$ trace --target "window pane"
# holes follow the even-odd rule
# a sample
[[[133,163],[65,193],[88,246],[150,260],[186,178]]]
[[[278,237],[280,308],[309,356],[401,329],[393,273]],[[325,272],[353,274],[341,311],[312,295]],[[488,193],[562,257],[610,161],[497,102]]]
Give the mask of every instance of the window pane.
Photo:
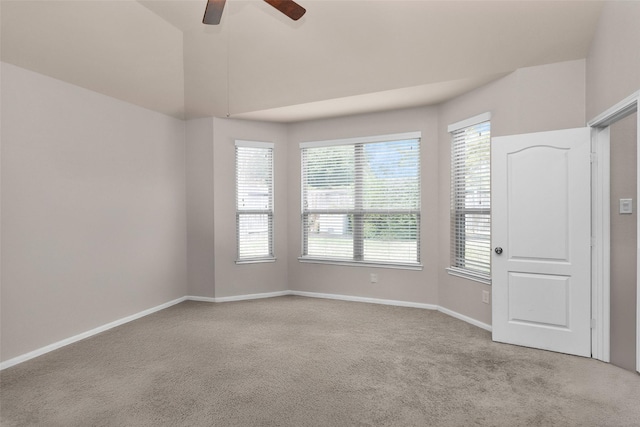
[[[273,257],[273,238],[272,227],[273,205],[273,151],[272,144],[254,142],[236,141],[236,202],[238,259],[239,261]]]
[[[420,139],[408,139],[381,142],[345,144],[302,148],[302,192],[303,256],[318,259],[415,264],[419,262],[420,159]]]
[[[354,146],[339,146],[337,147],[320,147],[303,151],[303,200],[306,209],[328,209],[337,210],[352,209],[354,205]]]
[[[353,260],[353,236],[352,232],[353,216],[344,214],[310,214],[306,216],[305,238],[306,242],[306,252],[303,254],[315,258],[348,260]]]
[[[271,216],[267,214],[244,214],[238,213],[238,227],[239,259],[249,259],[269,256],[271,252],[270,245]]]
[[[416,214],[369,214],[364,216],[364,261],[371,261],[396,262],[417,262],[419,259],[418,248],[419,226],[419,216]]]
[[[451,266],[490,276],[491,249],[490,244],[491,235],[490,228],[490,122],[485,122],[452,132],[451,172]]]
[[[456,217],[456,227],[459,233],[458,241],[457,256],[454,265],[458,267],[476,271],[482,273],[490,274],[490,257],[491,253],[490,238],[490,215],[486,214],[468,214],[463,212],[459,212]]]
[[[413,140],[366,144],[364,148],[363,177],[364,209],[411,209],[418,210],[420,199],[419,194],[420,189],[419,170],[419,141]]]
[[[272,199],[271,195],[272,187],[272,160],[271,149],[246,147],[237,147],[237,210],[265,210],[271,208]]]

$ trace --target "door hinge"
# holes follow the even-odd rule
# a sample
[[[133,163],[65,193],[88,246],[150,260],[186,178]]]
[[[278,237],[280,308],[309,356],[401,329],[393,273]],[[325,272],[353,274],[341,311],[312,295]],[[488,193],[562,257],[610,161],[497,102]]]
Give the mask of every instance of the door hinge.
[[[590,241],[590,245],[592,248],[595,247],[597,242],[596,243],[596,238],[594,237],[592,237]]]
[[[593,319],[592,317],[591,322],[591,326],[590,324],[591,329],[596,329],[596,319]]]
[[[596,163],[597,159],[597,153],[593,152],[591,153],[590,154],[590,159],[591,163]]]

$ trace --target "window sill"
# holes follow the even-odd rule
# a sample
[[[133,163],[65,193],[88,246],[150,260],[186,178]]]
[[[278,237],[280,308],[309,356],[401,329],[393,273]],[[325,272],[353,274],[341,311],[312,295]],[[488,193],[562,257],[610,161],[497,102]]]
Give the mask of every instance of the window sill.
[[[467,271],[462,269],[450,267],[446,269],[448,274],[459,277],[479,282],[484,284],[491,285],[491,278],[480,274]]]
[[[368,262],[348,261],[332,260],[311,258],[303,257],[299,257],[298,260],[302,263],[323,264],[347,266],[352,267],[360,267],[383,268],[393,269],[412,270],[423,270],[423,264],[416,264],[386,263],[376,262]]]
[[[271,258],[259,258],[253,259],[237,260],[236,259],[235,264],[239,265],[246,264],[268,263],[272,263],[276,261],[276,260],[275,256]]]

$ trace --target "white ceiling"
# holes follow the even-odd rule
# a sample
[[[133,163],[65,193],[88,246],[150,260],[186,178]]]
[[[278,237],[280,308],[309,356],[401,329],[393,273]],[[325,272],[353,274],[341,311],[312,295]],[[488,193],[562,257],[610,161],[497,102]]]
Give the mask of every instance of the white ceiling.
[[[296,0],[308,10],[301,20],[293,22],[261,0],[228,0],[220,26],[201,25],[206,0],[91,0],[57,1],[1,0],[1,57],[4,61],[179,118],[221,116],[287,122],[439,103],[522,67],[585,58],[601,9],[601,1],[556,1]]]

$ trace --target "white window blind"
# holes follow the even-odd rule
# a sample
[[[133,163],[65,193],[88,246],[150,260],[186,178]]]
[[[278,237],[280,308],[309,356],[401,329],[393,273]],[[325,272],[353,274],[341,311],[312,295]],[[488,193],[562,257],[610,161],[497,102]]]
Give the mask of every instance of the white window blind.
[[[490,121],[481,121],[454,130],[450,129],[452,135],[451,162],[451,270],[485,281],[490,280],[491,266],[491,212],[490,189]]]
[[[273,144],[247,141],[236,141],[236,216],[237,258],[238,262],[249,261],[272,260],[274,256],[273,247]]]
[[[420,260],[419,245],[420,227],[420,139],[419,132],[386,137],[362,138],[351,140],[301,144],[302,166],[302,222],[303,248],[302,259],[390,264],[418,264]]]

